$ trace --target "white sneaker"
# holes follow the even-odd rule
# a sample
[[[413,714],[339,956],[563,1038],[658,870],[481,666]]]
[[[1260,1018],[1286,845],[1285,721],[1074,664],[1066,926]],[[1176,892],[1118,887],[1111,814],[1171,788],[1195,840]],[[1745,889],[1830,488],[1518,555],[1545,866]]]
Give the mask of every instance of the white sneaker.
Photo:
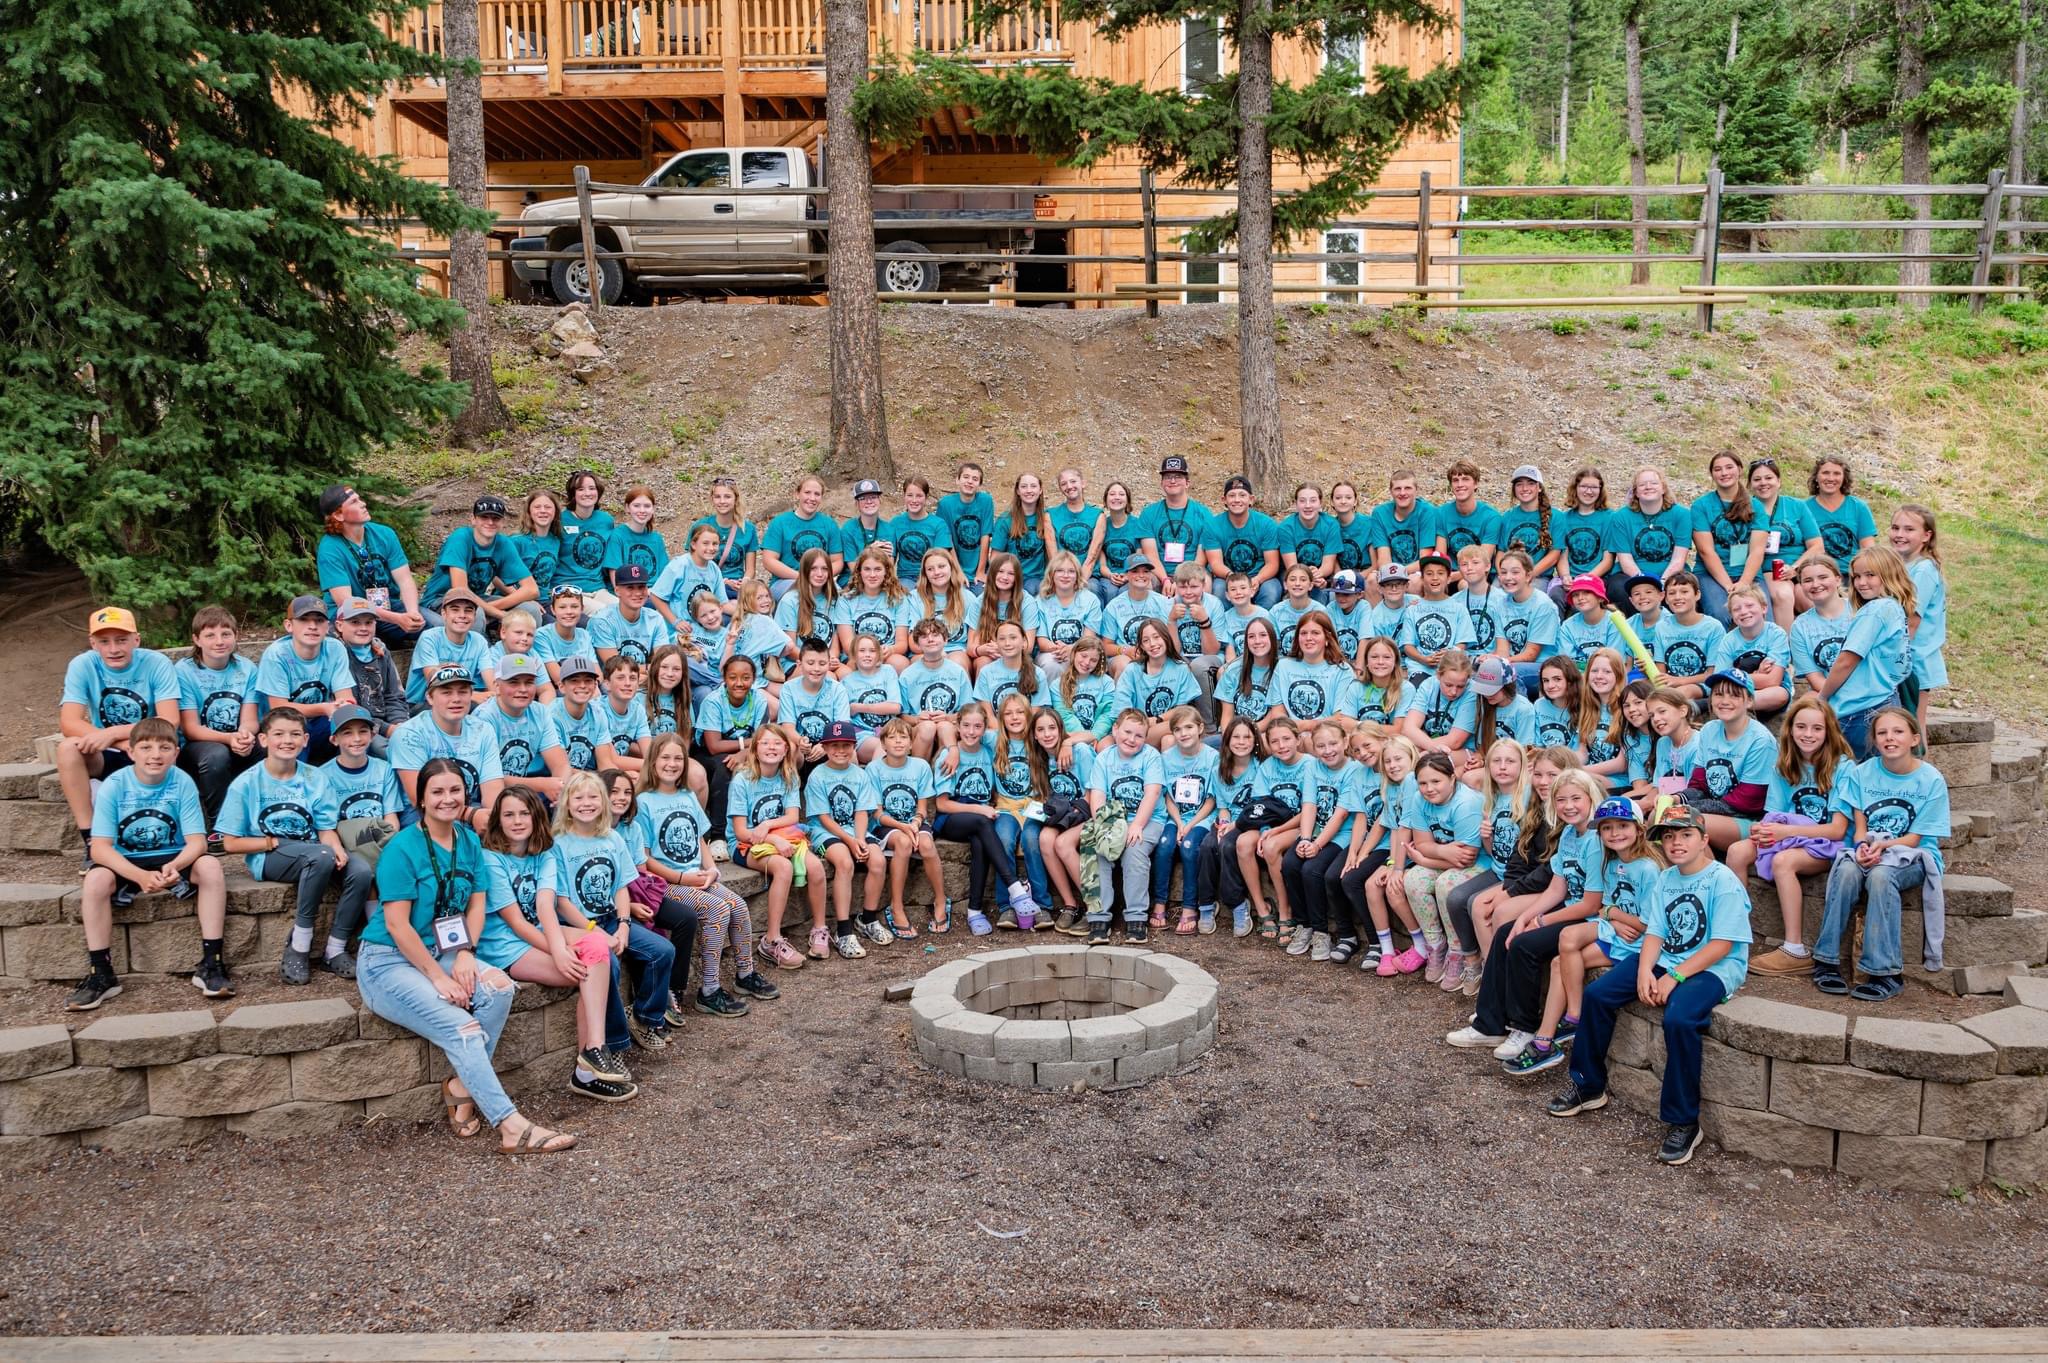
[[[844,932],[835,937],[835,946],[840,956],[849,959],[864,958],[867,954],[858,937],[852,932]]]
[[[1506,1039],[1499,1045],[1495,1047],[1492,1053],[1495,1058],[1502,1060],[1511,1060],[1520,1054],[1534,1039],[1534,1033],[1520,1029],[1511,1029]]]
[[[1309,955],[1311,960],[1317,962],[1325,962],[1329,960],[1331,951],[1331,936],[1325,932],[1314,932],[1311,936]]]
[[[1285,950],[1286,954],[1297,957],[1305,954],[1309,951],[1312,937],[1311,931],[1304,925],[1295,928],[1290,941]]]
[[[1481,1032],[1475,1027],[1469,1025],[1446,1034],[1445,1039],[1447,1044],[1455,1048],[1466,1049],[1480,1049],[1498,1046],[1505,1039],[1500,1036]]]

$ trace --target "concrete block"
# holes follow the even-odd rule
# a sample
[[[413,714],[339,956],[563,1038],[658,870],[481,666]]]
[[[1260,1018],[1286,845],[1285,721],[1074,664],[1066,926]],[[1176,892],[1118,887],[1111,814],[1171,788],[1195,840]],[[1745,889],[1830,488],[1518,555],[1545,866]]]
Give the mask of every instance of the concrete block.
[[[1649,1067],[1653,1052],[1661,1052],[1662,1046],[1661,1036],[1639,1015],[1625,1010],[1617,1015],[1608,1056],[1610,1066],[1624,1066],[1642,1069]]]
[[[55,778],[55,766],[44,762],[0,763],[0,801],[37,800],[41,782],[46,778]]]
[[[935,1020],[931,1032],[932,1040],[943,1049],[965,1056],[995,1057],[994,1039],[997,1032],[1008,1023],[1005,1019],[980,1012],[963,1010]]]
[[[2004,997],[2007,1004],[2048,1010],[2048,976],[2036,977],[2025,975],[2014,975],[2007,978],[2003,988]]]
[[[967,1007],[971,1010],[989,1014],[1000,1014],[1010,1007],[1012,984],[1006,980],[985,986],[967,1001]]]
[[[2048,915],[2037,911],[2017,910],[2008,917],[1949,918],[1943,959],[1953,966],[2018,961],[2036,964],[2048,961]]]
[[[1769,1113],[1710,1101],[1701,1102],[1701,1124],[1706,1134],[1724,1149],[1776,1164],[1803,1167],[1831,1168],[1834,1162],[1836,1134],[1833,1130],[1809,1125]]]
[[[357,1011],[357,1025],[359,1038],[365,1040],[387,1040],[418,1035],[381,1017],[365,1006]]]
[[[1987,876],[1947,873],[1943,878],[1946,912],[1951,921],[1960,918],[2009,917],[2015,912],[2015,895],[2013,889],[2003,881]]]
[[[1850,1045],[1851,1064],[1880,1073],[1959,1084],[1978,1079],[1987,1079],[1996,1073],[1997,1059],[1995,1047],[1953,1024],[1875,1017],[1858,1017]]]
[[[64,921],[63,902],[72,887],[52,884],[12,883],[0,885],[0,928],[54,924]]]
[[[993,1036],[993,1059],[1000,1062],[1029,1062],[1070,1060],[1072,1056],[1069,1024],[1063,1022],[1013,1020],[1005,1023]]]
[[[1148,1047],[1148,1027],[1129,1014],[1115,1016],[1087,1018],[1069,1023],[1073,1058],[1077,1061],[1112,1060],[1141,1052]]]
[[[1995,1046],[1998,1052],[1998,1072],[2009,1074],[2048,1074],[2048,1012],[2026,1007],[2013,1006],[1961,1021],[1960,1026]]]
[[[1839,1064],[1847,1058],[1847,1019],[1840,1015],[1776,1002],[1749,995],[1739,995],[1713,1011],[1710,1036],[1736,1049],[1786,1060],[1822,1064]]]
[[[1702,1040],[1701,1086],[1703,1097],[1709,1096],[1717,1103],[1736,1108],[1765,1111],[1769,1108],[1769,1061],[1764,1057],[1738,1050],[1707,1037]]]
[[[543,1027],[543,1045],[546,1050],[577,1048],[578,1036],[577,1004],[574,1000],[548,1004],[542,1011]]]
[[[537,1008],[512,1013],[508,1018],[493,1054],[493,1064],[500,1068],[525,1064],[545,1053],[543,1011]]]
[[[1993,745],[1989,740],[1979,742],[1930,745],[1927,760],[1941,772],[1951,786],[1988,784],[1992,781]]]
[[[78,1064],[133,1068],[172,1064],[216,1052],[215,1020],[209,1011],[200,1009],[167,1013],[150,1013],[105,1017],[82,1029],[74,1039]]]
[[[1609,1091],[1615,1100],[1634,1110],[1655,1116],[1659,1110],[1661,1097],[1661,1078],[1649,1070],[1623,1067],[1611,1067],[1608,1076]]]
[[[1184,1067],[1208,1052],[1214,1047],[1216,1031],[1213,1021],[1201,1027],[1191,1036],[1179,1043],[1178,1065]]]
[[[243,1113],[291,1101],[291,1063],[286,1057],[218,1054],[147,1070],[148,1110],[158,1115],[197,1117]]]
[[[1096,947],[1089,950],[1087,959],[1089,975],[1102,975],[1114,979],[1133,980],[1136,976],[1136,961],[1149,953],[1142,949],[1130,947]]]
[[[1073,981],[1062,991],[1069,1000],[1093,1004],[1110,1005],[1112,1001],[1113,990],[1115,982],[1106,976],[1089,975]]]
[[[76,852],[84,845],[67,809],[62,804],[48,804],[37,801],[0,801],[0,849],[22,852]]]
[[[2025,1076],[2003,1076],[1962,1083],[1929,1082],[1924,1093],[1920,1133],[1924,1135],[1971,1140],[2020,1137],[2048,1127],[2048,1078]]]
[[[942,1049],[937,1054],[936,1063],[941,1070],[956,1077],[964,1077],[966,1072],[965,1067],[966,1057],[956,1050]]]
[[[948,1015],[962,1011],[964,1006],[958,999],[949,994],[939,997],[913,995],[909,1007],[915,1024],[927,1023]]]
[[[100,1067],[73,1066],[0,1085],[0,1134],[30,1136],[50,1135],[103,1127],[143,1115],[150,1111],[144,1072]]]
[[[1997,725],[1990,714],[1947,707],[1929,707],[1925,738],[1930,748],[1967,743],[1990,743],[1994,741]]]
[[[1115,1060],[1101,1059],[1039,1062],[1035,1068],[1037,1086],[1045,1088],[1068,1088],[1077,1083],[1089,1088],[1103,1087],[1115,1081]]]
[[[354,1003],[342,997],[295,1002],[241,1006],[220,1022],[217,1029],[218,1047],[222,1052],[256,1055],[284,1054],[312,1050],[358,1039],[358,1013]]]
[[[78,1149],[78,1137],[74,1134],[27,1136],[0,1136],[0,1174],[28,1174],[40,1171],[52,1161]]]
[[[1807,1124],[1870,1135],[1917,1135],[1923,1083],[1919,1080],[1883,1075],[1844,1065],[1830,1066],[1781,1061],[1771,1066],[1770,1111]]]
[[[963,1073],[966,1078],[1021,1087],[1032,1087],[1036,1085],[1035,1067],[1032,1062],[1007,1060],[976,1056],[963,1057]]]
[[[1995,964],[1958,967],[1949,972],[1951,988],[1943,991],[1961,995],[1984,994],[2002,994],[2008,978],[2029,976],[2030,968],[2026,962],[2014,961]]]
[[[1011,1006],[1041,1005],[1061,998],[1059,982],[1049,976],[1013,980],[1009,987],[1009,1001]]]
[[[1990,1142],[1985,1171],[1989,1177],[2028,1187],[2048,1183],[2048,1130],[2020,1137],[1994,1140]]]
[[[1194,1035],[1198,1028],[1196,1009],[1173,1003],[1163,1001],[1141,1007],[1128,1016],[1146,1027],[1148,1034],[1147,1049],[1175,1046]]]
[[[167,1150],[193,1145],[211,1136],[219,1129],[220,1119],[144,1115],[110,1126],[81,1132],[78,1139],[83,1147],[117,1152],[146,1152]]]
[[[1888,1136],[1843,1131],[1838,1141],[1836,1167],[1843,1174],[1900,1189],[1940,1192],[1981,1182],[1986,1168],[1986,1143],[1921,1136]]]
[[[439,1085],[430,1083],[407,1088],[396,1093],[364,1100],[363,1106],[365,1117],[393,1122],[421,1122],[438,1120],[444,1115]]]
[[[201,931],[195,916],[132,924],[116,932],[126,934],[131,970],[138,974],[189,975],[200,958],[202,949]],[[224,922],[223,959],[231,966],[248,963],[256,958],[260,935],[258,920],[247,916],[231,915]]]
[[[1054,946],[1032,948],[1037,953],[1045,953],[1051,975],[1057,979],[1071,979],[1086,976],[1087,948],[1079,946]]]
[[[38,1026],[0,1029],[0,1081],[18,1080],[72,1066],[74,1059],[73,1041],[68,1029],[58,1023]]]
[[[324,1135],[358,1123],[364,1115],[361,1102],[335,1102],[293,1101],[249,1112],[233,1115],[225,1119],[226,1129],[237,1134],[260,1140],[285,1140]]]
[[[1118,1058],[1116,1062],[1116,1082],[1120,1084],[1140,1083],[1172,1074],[1179,1066],[1178,1042]]]
[[[83,932],[77,927],[65,924],[0,928],[0,957],[9,976],[36,980],[74,981],[86,975],[87,961]],[[125,933],[113,933],[110,945],[113,968],[117,974],[128,974],[130,970]]]
[[[292,1055],[290,1059],[291,1098],[302,1101],[347,1101],[392,1094],[427,1081],[426,1042],[418,1038],[387,1041],[354,1041]],[[532,1025],[534,1047],[538,1047],[540,1027],[537,1017]]]

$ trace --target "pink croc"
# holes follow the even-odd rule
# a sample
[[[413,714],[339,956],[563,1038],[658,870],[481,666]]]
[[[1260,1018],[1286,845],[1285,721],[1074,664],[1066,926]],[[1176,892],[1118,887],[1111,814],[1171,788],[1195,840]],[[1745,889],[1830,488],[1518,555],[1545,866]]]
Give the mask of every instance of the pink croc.
[[[1405,975],[1414,973],[1424,968],[1429,959],[1427,955],[1412,947],[1393,958],[1395,973]]]

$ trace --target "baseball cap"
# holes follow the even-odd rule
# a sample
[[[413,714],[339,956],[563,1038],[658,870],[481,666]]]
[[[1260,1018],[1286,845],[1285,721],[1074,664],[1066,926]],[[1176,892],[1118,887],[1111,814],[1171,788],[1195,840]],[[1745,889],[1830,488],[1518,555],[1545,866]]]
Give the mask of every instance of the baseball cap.
[[[375,608],[369,601],[359,598],[353,598],[337,610],[337,618],[341,620],[349,620],[375,614]]]
[[[1604,583],[1599,577],[1589,574],[1573,578],[1567,586],[1567,601],[1572,594],[1583,592],[1591,593],[1604,603],[1609,600]]]
[[[1624,598],[1631,597],[1636,587],[1640,585],[1646,585],[1656,588],[1661,595],[1664,585],[1662,579],[1646,574],[1637,574],[1627,579],[1624,589]]]
[[[1671,831],[1686,830],[1706,832],[1704,816],[1691,805],[1683,802],[1673,802],[1658,815],[1651,830],[1651,836],[1659,838]]]
[[[339,510],[354,493],[354,488],[343,484],[335,484],[329,486],[321,493],[318,504],[319,513],[323,519]]]
[[[647,586],[651,579],[645,567],[638,564],[628,564],[614,570],[614,586],[636,585]]]
[[[1409,573],[1400,565],[1391,563],[1381,568],[1377,580],[1380,586],[1385,586],[1400,583],[1405,585],[1409,580]]]
[[[293,598],[290,605],[288,618],[293,620],[316,615],[325,619],[328,613],[326,602],[321,597],[311,594],[302,594]]]
[[[596,661],[587,655],[573,655],[562,660],[559,666],[559,677],[565,681],[573,676],[582,675],[601,676],[601,670]]]
[[[1189,474],[1189,466],[1187,461],[1183,456],[1175,455],[1170,455],[1163,458],[1159,471],[1160,476],[1175,474],[1185,476]]]
[[[852,495],[856,500],[866,497],[873,496],[878,497],[882,495],[882,489],[879,483],[873,480],[863,479],[856,483]]]
[[[539,678],[543,670],[538,662],[527,654],[505,655],[496,669],[500,680],[509,680],[519,678]]]
[[[1249,493],[1254,491],[1250,480],[1242,474],[1233,475],[1225,481],[1222,489],[1224,493],[1239,489],[1245,490]]]
[[[337,707],[330,716],[330,728],[332,733],[338,733],[349,724],[358,722],[371,725],[374,729],[374,720],[368,711],[359,705],[348,704]]]
[[[1457,571],[1457,566],[1454,560],[1443,554],[1431,551],[1420,556],[1418,567],[1424,567],[1434,564],[1442,566],[1448,570]]]
[[[1516,467],[1511,475],[1511,482],[1525,479],[1533,481],[1540,486],[1544,486],[1544,475],[1539,467],[1532,464],[1524,464]]]
[[[507,505],[502,498],[494,494],[485,493],[476,498],[472,505],[472,516],[504,518],[507,514]]]
[[[1736,669],[1723,669],[1707,676],[1704,680],[1705,689],[1710,693],[1717,684],[1725,682],[1740,687],[1744,692],[1753,696],[1755,691],[1754,683],[1748,675]]]
[[[1331,588],[1335,593],[1345,595],[1357,595],[1363,592],[1364,584],[1360,574],[1353,570],[1343,569],[1336,573],[1331,581]]]
[[[1641,822],[1641,812],[1635,801],[1629,798],[1620,796],[1612,796],[1602,801],[1595,810],[1593,820],[1595,824],[1609,820],[1626,820],[1632,822]]]
[[[551,595],[551,599],[559,599],[571,596],[581,599],[583,594],[579,587],[566,583],[562,583],[554,586]]]
[[[1484,698],[1493,698],[1514,684],[1515,676],[1512,664],[1497,655],[1486,655],[1479,660],[1474,669],[1470,684],[1475,693]]]
[[[468,670],[458,665],[446,664],[435,669],[428,677],[426,690],[431,691],[445,686],[459,684],[466,688],[473,688],[474,682]]]
[[[822,744],[845,743],[857,743],[860,736],[858,729],[849,721],[833,721],[826,726],[820,741]]]
[[[451,588],[443,597],[439,608],[445,611],[448,606],[456,604],[467,604],[474,608],[480,608],[482,603],[479,598],[469,591],[461,588]]]
[[[1155,571],[1153,563],[1149,559],[1135,558],[1126,564],[1125,569],[1126,575],[1142,571],[1149,574]]]
[[[88,633],[95,634],[105,631],[128,633],[139,633],[136,618],[131,611],[117,607],[103,607],[96,610],[89,616]]]

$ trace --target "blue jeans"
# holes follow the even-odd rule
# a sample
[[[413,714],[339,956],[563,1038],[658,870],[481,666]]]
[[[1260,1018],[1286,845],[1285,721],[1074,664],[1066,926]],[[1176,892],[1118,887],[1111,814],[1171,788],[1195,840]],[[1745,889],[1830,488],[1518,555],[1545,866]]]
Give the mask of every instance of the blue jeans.
[[[1100,602],[1105,606],[1124,590],[1101,575],[1092,578],[1087,586],[1096,594]]]
[[[1898,704],[1898,695],[1895,691],[1878,704],[1850,715],[1838,716],[1838,722],[1844,737],[1851,747],[1857,761],[1866,761],[1871,756],[1870,737],[1870,727],[1876,715],[1883,707]]]
[[[1666,1055],[1659,1114],[1662,1121],[1675,1125],[1696,1124],[1699,1117],[1702,1040],[1709,1028],[1712,1011],[1726,998],[1721,980],[1704,972],[1688,979],[1673,992],[1663,1009],[1662,1024]],[[1577,1040],[1571,1052],[1570,1073],[1576,1085],[1585,1093],[1604,1093],[1607,1088],[1607,1056],[1618,1011],[1635,999],[1638,962],[1632,957],[1593,980],[1585,987]],[[1668,973],[1661,967],[1652,967],[1657,978]]]
[[[1198,901],[1200,855],[1202,846],[1212,836],[1213,830],[1209,825],[1198,826],[1181,837],[1172,836],[1171,822],[1161,826],[1161,835],[1152,852],[1152,897],[1155,902],[1166,902],[1171,885],[1172,872],[1177,858],[1181,869],[1181,904],[1194,908]]]
[[[1022,821],[1020,833],[1013,834],[1018,822],[1013,816],[1006,814],[997,820],[998,835],[1007,838],[1017,836],[1022,844],[1022,859],[1026,879],[1030,887],[1034,901],[1043,909],[1052,907],[1055,901],[1040,844],[1040,834],[1045,826],[1041,820]]]
[[[363,943],[357,955],[357,984],[365,1004],[377,1015],[428,1040],[442,1051],[484,1118],[496,1127],[517,1110],[496,1076],[491,1058],[510,1013],[515,989],[508,976],[501,987],[479,978],[470,1009],[465,1010],[443,1000],[426,976],[395,948],[377,943]]]
[[[1867,976],[1896,976],[1902,974],[1901,915],[1901,892],[1921,885],[1925,878],[1924,864],[1917,860],[1902,866],[1863,868],[1850,855],[1835,860],[1827,882],[1823,924],[1812,949],[1815,961],[1839,966],[1850,923],[1860,897],[1866,901],[1863,949],[1858,964]]]
[[[770,578],[771,599],[778,602],[792,590],[796,582],[795,578],[778,578]]]
[[[1707,572],[1701,571],[1696,574],[1699,582],[1699,599],[1698,608],[1701,613],[1714,619],[1726,628],[1731,624],[1728,606],[1729,592]]]
[[[1540,695],[1540,672],[1543,659],[1529,662],[1513,662],[1518,688],[1526,699],[1535,700]],[[1481,751],[1483,756],[1484,749],[1488,745],[1482,745]]]
[[[637,981],[633,1012],[645,1026],[663,1022],[670,1003],[670,982],[676,959],[675,947],[668,939],[637,922],[630,924],[628,942],[622,956],[624,962],[632,967]],[[612,997],[618,998],[616,987]],[[608,1020],[607,1031],[612,1031]]]
[[[605,1018],[606,1049],[618,1052],[628,1051],[633,1045],[622,995],[619,956],[612,955],[609,961],[610,979]]]

